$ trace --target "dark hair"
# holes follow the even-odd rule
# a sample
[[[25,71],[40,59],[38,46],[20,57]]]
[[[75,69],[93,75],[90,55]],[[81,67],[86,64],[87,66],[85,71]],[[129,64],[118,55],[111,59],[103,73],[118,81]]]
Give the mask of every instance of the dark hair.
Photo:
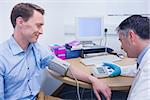
[[[150,25],[150,19],[148,17],[144,17],[140,15],[133,15],[129,17],[122,22],[120,24],[117,28],[118,33],[120,31],[126,31],[124,30],[129,31],[129,29],[133,30],[140,38],[145,39],[150,39],[150,27],[149,29]],[[128,35],[128,33],[125,34]]]
[[[28,21],[29,18],[33,15],[34,11],[35,10],[39,12],[43,15],[44,15],[44,9],[37,5],[30,3],[20,3],[16,5],[15,5],[12,10],[11,15],[11,22],[14,28],[15,28],[16,24],[16,18],[18,17],[22,17],[24,21]]]

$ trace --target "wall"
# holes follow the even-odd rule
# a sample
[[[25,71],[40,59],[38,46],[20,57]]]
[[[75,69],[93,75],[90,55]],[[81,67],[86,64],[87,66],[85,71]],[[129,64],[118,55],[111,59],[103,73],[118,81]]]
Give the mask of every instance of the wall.
[[[66,41],[70,41],[71,39],[75,39],[75,31],[76,33],[75,26],[75,18],[78,17],[99,17],[100,16],[104,17],[104,27],[107,28],[108,28],[108,33],[107,46],[111,47],[116,50],[114,51],[121,52],[122,52],[120,48],[120,42],[118,41],[118,37],[115,31],[116,28],[119,24],[122,21],[130,15],[135,14],[147,14],[147,5],[146,7],[148,1],[146,0],[82,0],[78,1],[80,0],[73,1],[75,0],[71,0],[65,4],[67,5],[65,8],[65,14],[66,16],[64,17],[65,23],[64,21],[65,26],[64,29],[66,34],[67,34],[65,38]]]
[[[148,0],[147,6],[148,12],[149,16],[150,14],[150,1]]]

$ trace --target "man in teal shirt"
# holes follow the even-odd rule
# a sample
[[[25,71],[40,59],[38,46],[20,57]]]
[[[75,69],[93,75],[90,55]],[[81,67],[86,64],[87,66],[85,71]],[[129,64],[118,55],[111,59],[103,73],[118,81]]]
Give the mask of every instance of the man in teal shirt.
[[[15,5],[11,13],[11,20],[14,30],[13,34],[10,39],[0,45],[0,100],[14,100],[19,99],[32,100],[36,99],[36,96],[40,90],[39,77],[41,70],[45,68],[46,66],[50,66],[51,64],[51,69],[52,71],[55,66],[51,62],[55,57],[52,55],[46,50],[41,47],[40,46],[37,42],[38,37],[43,33],[44,18],[43,19],[44,11],[41,7],[40,7],[34,4],[28,3],[20,3],[16,5]],[[98,79],[74,67],[70,66],[69,65],[69,69],[68,73],[73,72],[75,77],[80,80],[85,81],[91,83],[95,94],[98,100],[100,100],[99,92],[103,93],[107,100],[110,100],[111,94],[110,88],[101,80]],[[68,76],[73,77],[71,74],[67,74]]]

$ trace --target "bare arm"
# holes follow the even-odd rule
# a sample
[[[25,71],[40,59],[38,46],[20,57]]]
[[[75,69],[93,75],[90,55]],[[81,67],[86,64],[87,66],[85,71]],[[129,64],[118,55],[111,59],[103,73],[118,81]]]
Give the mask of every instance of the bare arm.
[[[67,74],[67,76],[72,77],[70,78],[74,78],[73,75],[79,80],[81,80],[92,84],[93,89],[96,96],[98,100],[102,100],[101,99],[99,95],[100,91],[106,98],[106,100],[110,100],[111,95],[111,91],[109,87],[108,87],[106,83],[101,80],[96,78],[97,77],[93,77],[93,76],[86,73],[82,70],[78,68],[71,66],[70,65],[69,70]]]
[[[72,77],[70,78],[74,78],[74,77],[78,79],[79,80],[81,80],[92,84],[93,89],[95,94],[98,99],[99,100],[101,100],[99,94],[99,92],[103,93],[107,100],[110,100],[111,95],[111,91],[109,87],[101,80],[94,77],[86,73],[82,70],[74,66],[72,66],[68,63],[67,62],[55,57],[56,58],[50,59],[50,57],[46,57],[44,60],[43,58],[42,65],[48,65],[48,68],[60,74],[60,75],[64,75],[62,76],[66,75],[66,71],[67,72],[67,76]]]

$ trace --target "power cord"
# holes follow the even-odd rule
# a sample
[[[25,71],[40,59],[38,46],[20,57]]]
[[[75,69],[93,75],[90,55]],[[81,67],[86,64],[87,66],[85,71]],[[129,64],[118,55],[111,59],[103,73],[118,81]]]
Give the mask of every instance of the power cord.
[[[105,53],[107,54],[107,46],[106,48],[107,42],[107,33],[108,29],[106,28],[104,29],[105,35],[105,41],[104,45],[105,49]]]
[[[80,89],[78,81],[73,72],[70,70],[71,73],[76,82],[77,86],[77,94],[78,100],[82,100],[81,99],[79,91]]]

